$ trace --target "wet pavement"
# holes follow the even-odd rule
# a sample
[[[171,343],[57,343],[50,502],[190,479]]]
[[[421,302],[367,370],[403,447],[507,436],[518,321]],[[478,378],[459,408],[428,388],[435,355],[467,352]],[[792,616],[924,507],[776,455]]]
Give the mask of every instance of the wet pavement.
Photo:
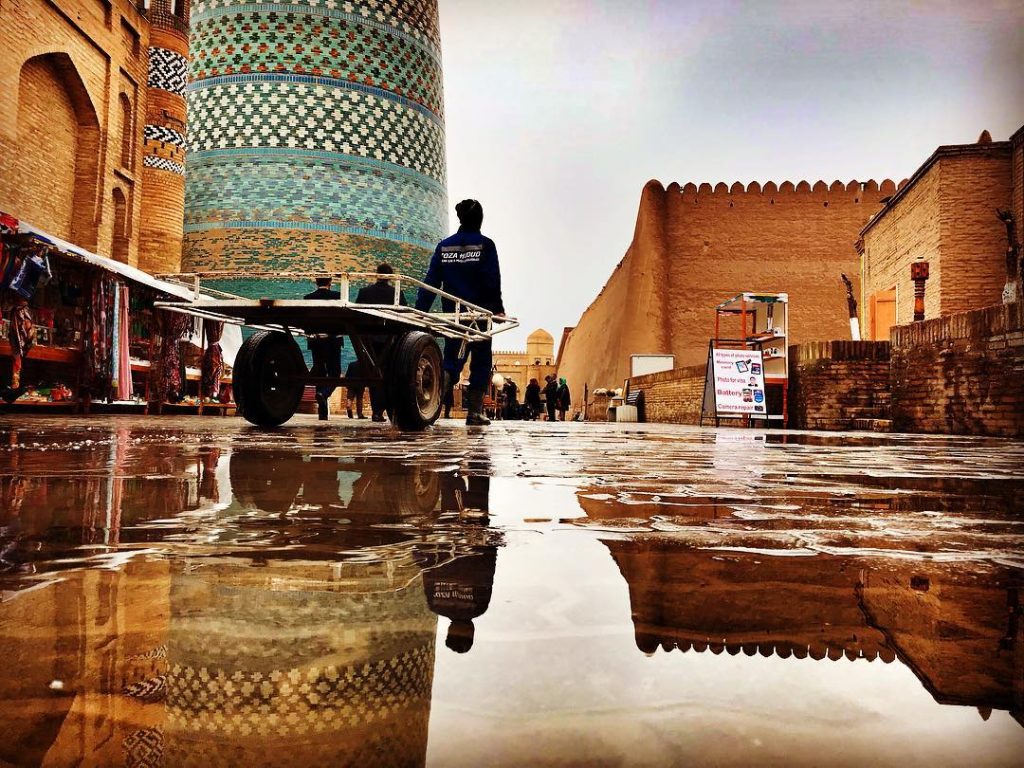
[[[299,420],[278,431],[260,431],[235,418],[19,418],[0,423],[0,765],[433,765],[1022,765],[1024,737],[1024,443],[956,437],[763,432],[646,425],[500,423],[481,431],[443,422],[426,434],[404,435],[374,426]]]

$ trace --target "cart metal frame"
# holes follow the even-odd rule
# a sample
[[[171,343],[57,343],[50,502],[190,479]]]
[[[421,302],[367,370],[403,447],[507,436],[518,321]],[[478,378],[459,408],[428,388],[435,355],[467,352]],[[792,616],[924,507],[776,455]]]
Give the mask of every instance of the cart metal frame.
[[[371,272],[239,272],[215,271],[161,276],[165,280],[190,289],[192,300],[176,299],[155,302],[155,307],[204,319],[249,327],[261,332],[247,340],[238,356],[234,372],[236,401],[243,416],[261,426],[276,426],[292,417],[305,385],[374,386],[388,389],[389,413],[397,425],[406,429],[421,429],[437,419],[439,387],[443,386],[440,351],[434,336],[461,342],[463,357],[468,344],[490,340],[496,335],[519,326],[517,319],[504,317],[409,276]],[[334,300],[245,298],[205,285],[202,281],[253,280],[309,280],[330,275],[341,298]],[[348,337],[363,370],[362,377],[314,376],[296,361],[296,336],[305,336],[312,340]],[[361,304],[349,297],[353,281],[372,282],[383,279],[395,285],[395,301],[390,304]],[[403,285],[423,289],[454,304],[453,312],[432,313],[398,303]],[[275,401],[272,418],[262,405]],[[243,395],[249,382],[249,397]]]

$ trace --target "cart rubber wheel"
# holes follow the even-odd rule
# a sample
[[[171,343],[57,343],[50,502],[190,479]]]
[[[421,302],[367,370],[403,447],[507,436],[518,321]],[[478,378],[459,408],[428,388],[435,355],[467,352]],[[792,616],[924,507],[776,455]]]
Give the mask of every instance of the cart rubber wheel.
[[[307,374],[306,365],[298,345],[290,335],[280,332],[258,331],[245,341],[240,349],[233,375],[233,385],[236,396],[236,402],[244,418],[255,425],[267,427],[276,427],[288,421],[296,412],[305,388],[299,377]]]
[[[245,508],[283,515],[291,510],[301,487],[304,469],[300,447],[296,445],[286,450],[269,451],[246,449],[232,451],[229,462],[229,475],[233,499]]]
[[[388,371],[388,392],[389,410],[393,422],[400,429],[410,431],[420,431],[431,425],[439,418],[443,405],[443,366],[440,348],[432,335],[414,330],[400,337],[395,346]]]
[[[235,403],[237,414],[244,417],[245,413],[245,393],[241,384],[247,372],[250,363],[252,347],[248,343],[248,338],[241,346],[237,354],[233,368],[232,379],[232,397]]]

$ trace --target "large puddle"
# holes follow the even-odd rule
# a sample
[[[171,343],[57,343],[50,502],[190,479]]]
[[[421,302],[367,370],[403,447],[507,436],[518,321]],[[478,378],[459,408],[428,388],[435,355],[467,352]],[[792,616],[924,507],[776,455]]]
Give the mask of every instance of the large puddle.
[[[486,432],[441,425],[423,436],[309,421],[266,433],[230,419],[25,419],[0,423],[0,765],[256,766],[501,765],[1020,765],[1024,744],[1024,443],[949,437],[767,434],[751,431],[603,425],[500,424]]]

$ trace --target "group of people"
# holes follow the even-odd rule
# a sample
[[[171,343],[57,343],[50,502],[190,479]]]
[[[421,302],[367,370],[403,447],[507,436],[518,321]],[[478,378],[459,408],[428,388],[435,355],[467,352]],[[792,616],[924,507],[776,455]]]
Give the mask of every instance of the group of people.
[[[341,373],[341,354],[343,338],[335,335],[311,336],[308,343],[313,362],[311,373],[315,376],[338,378]],[[394,268],[388,263],[382,263],[377,266],[377,273],[382,276],[375,282],[360,289],[356,298],[356,303],[369,304],[394,304],[398,287],[385,276],[394,274]],[[363,402],[366,386],[357,382],[365,376],[358,361],[353,361],[346,370],[346,378],[354,381],[347,386],[347,414],[349,418],[363,418]],[[316,290],[306,295],[306,300],[340,300],[340,292],[333,290],[330,275],[316,278]],[[372,421],[381,422],[386,421],[387,404],[385,395],[379,386],[370,386],[370,395]],[[316,387],[316,397],[319,420],[327,420],[329,415],[328,400],[336,388],[336,384],[323,384]],[[374,347],[384,342],[384,338],[371,337],[367,340]],[[400,305],[407,306],[405,298],[399,291],[397,298]]]
[[[524,399],[532,420],[536,420],[546,409],[548,421],[565,421],[567,413],[571,405],[571,395],[565,378],[559,378],[553,375],[547,375],[545,379],[545,386],[542,388],[536,378],[532,378],[526,388]],[[543,403],[541,399],[542,393],[544,397]]]
[[[437,244],[423,283],[486,309],[498,320],[504,317],[500,270],[495,243],[482,234],[483,208],[477,200],[467,199],[455,205],[460,225],[457,233]],[[467,425],[487,426],[490,422],[484,408],[484,400],[491,382],[492,348],[490,339],[467,344],[455,339],[446,339],[444,347],[444,408],[448,417],[453,401],[453,388],[468,360],[470,369],[469,384],[464,398]],[[313,362],[312,375],[328,378],[340,378],[342,337],[325,335],[308,339]],[[379,280],[359,290],[356,302],[370,304],[395,304],[397,287],[387,276],[395,273],[387,262],[377,266]],[[565,420],[571,399],[566,380],[550,375],[545,377],[544,395],[548,421]],[[354,380],[348,387],[347,410],[349,418],[363,418],[362,407],[365,386],[358,383],[363,374],[357,361],[348,367],[345,377]],[[543,411],[540,384],[532,378],[525,391],[525,404],[535,420]],[[372,420],[384,422],[387,409],[386,397],[379,386],[370,386]],[[304,297],[311,300],[340,299],[340,293],[331,289],[332,279],[326,276],[316,279],[316,290]],[[315,388],[319,419],[328,419],[328,399],[337,385],[326,383]],[[417,310],[430,311],[437,297],[433,291],[421,287],[415,303]],[[454,312],[453,300],[441,297],[442,312]],[[510,397],[505,393],[506,407],[517,401],[517,390]],[[370,337],[369,344],[377,346],[386,340]],[[402,306],[407,304],[400,292],[396,298]]]

